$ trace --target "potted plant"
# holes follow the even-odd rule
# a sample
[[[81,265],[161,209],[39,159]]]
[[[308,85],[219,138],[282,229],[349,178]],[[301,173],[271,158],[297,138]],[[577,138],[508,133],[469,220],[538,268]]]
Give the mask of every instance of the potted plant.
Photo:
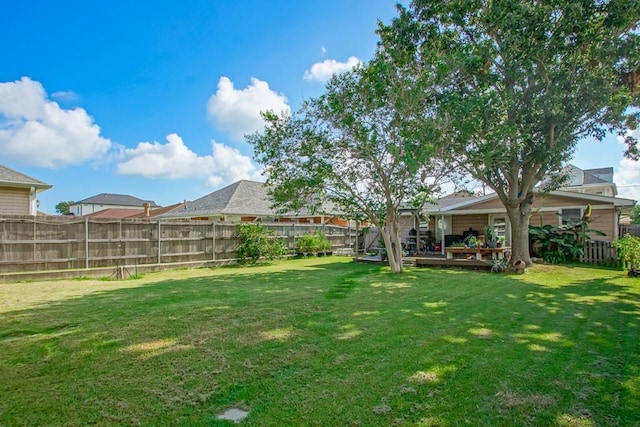
[[[476,248],[480,243],[479,239],[475,236],[471,235],[468,240],[468,244],[469,248]]]
[[[499,240],[492,226],[486,224],[483,228],[486,243],[489,248],[496,248]]]

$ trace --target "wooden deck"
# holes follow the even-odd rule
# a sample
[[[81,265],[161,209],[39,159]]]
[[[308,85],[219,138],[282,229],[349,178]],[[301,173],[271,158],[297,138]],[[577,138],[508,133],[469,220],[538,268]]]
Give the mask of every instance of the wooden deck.
[[[442,255],[432,255],[428,256],[421,256],[403,257],[403,266],[420,267],[442,267],[468,269],[474,269],[479,270],[483,269],[490,270],[491,266],[488,262],[475,259],[458,258],[448,259]],[[364,256],[362,255],[354,259],[355,262],[362,263],[381,264],[388,265],[387,261],[381,261],[380,256]]]
[[[437,258],[435,257],[415,257],[415,267],[449,267],[467,269],[484,269],[489,270],[491,269],[491,265],[485,261],[474,259],[457,258],[449,259],[442,257]]]

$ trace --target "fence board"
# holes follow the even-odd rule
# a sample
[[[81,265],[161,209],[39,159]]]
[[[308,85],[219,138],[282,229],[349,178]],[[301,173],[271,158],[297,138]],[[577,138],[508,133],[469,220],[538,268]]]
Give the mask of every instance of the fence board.
[[[236,235],[236,224],[216,223],[209,221],[128,219],[118,220],[92,219],[68,217],[44,217],[17,216],[0,218],[0,272],[9,272],[98,267],[117,267],[125,262],[140,264],[157,264],[165,262],[198,261],[233,259],[239,242]],[[331,225],[276,223],[263,225],[277,237],[283,238],[291,253],[295,248],[295,237],[322,229],[335,248],[350,247],[355,240],[352,229]]]
[[[580,257],[580,262],[599,265],[616,265],[619,263],[616,249],[612,246],[610,242],[604,241],[598,241],[592,240],[586,242],[583,251],[583,256]]]

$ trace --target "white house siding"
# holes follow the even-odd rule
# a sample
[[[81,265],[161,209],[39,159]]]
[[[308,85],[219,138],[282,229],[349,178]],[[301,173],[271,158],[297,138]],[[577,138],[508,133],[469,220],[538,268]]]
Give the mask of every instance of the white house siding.
[[[0,214],[11,215],[29,215],[29,189],[11,188],[0,188]]]

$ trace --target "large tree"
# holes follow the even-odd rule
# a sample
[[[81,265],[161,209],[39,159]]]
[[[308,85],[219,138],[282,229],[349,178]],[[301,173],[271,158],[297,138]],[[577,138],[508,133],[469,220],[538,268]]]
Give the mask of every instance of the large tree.
[[[421,92],[430,111],[440,124],[440,130],[448,136],[459,167],[494,190],[506,209],[512,229],[512,257],[530,263],[528,229],[534,191],[543,182],[552,184],[565,162],[571,158],[578,140],[589,136],[600,140],[612,131],[627,136],[626,130],[637,126],[638,82],[640,59],[640,44],[636,26],[640,18],[640,2],[607,0],[473,0],[459,1],[437,0],[414,0],[408,9],[399,6],[399,16],[388,26],[380,26],[381,45],[395,66],[412,73],[416,81],[430,81],[429,88],[415,87]],[[638,159],[637,140],[627,137],[627,157]]]
[[[421,110],[414,102],[423,102],[415,97],[410,85],[389,68],[384,60],[378,59],[362,67],[334,76],[328,84],[324,95],[306,102],[298,112],[290,116],[284,116],[269,112],[264,113],[266,124],[265,132],[250,135],[247,140],[253,144],[256,160],[266,168],[267,182],[276,205],[286,209],[317,208],[324,202],[330,202],[339,207],[348,215],[366,218],[379,228],[384,241],[391,269],[395,273],[402,271],[402,254],[398,226],[399,210],[404,203],[414,203],[418,205],[436,189],[447,168],[446,164],[439,161],[441,148],[437,134],[425,132],[425,120],[420,120],[420,133],[413,125],[416,121],[413,115]]]

